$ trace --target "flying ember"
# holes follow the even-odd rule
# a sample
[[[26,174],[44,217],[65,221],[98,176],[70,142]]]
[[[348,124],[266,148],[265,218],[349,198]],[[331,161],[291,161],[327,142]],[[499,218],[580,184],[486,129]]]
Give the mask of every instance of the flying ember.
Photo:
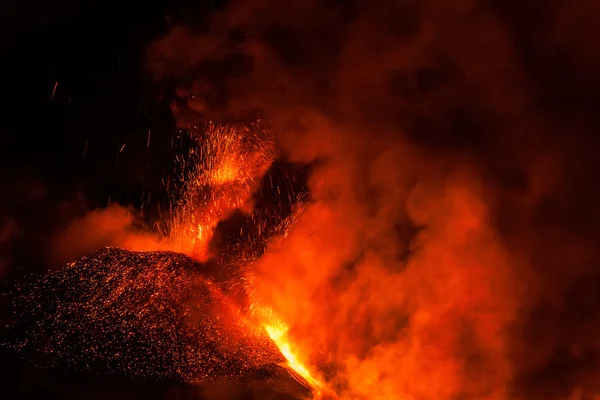
[[[211,123],[203,133],[193,132],[192,137],[196,144],[190,152],[190,158],[187,162],[185,172],[182,176],[183,190],[182,196],[175,206],[171,217],[167,222],[167,234],[178,250],[199,260],[207,256],[208,246],[214,227],[231,212],[237,209],[247,207],[260,178],[264,175],[274,159],[274,144],[271,136],[267,131],[255,126],[216,125]],[[293,371],[307,384],[312,388],[315,395],[321,397],[324,386],[309,370],[296,353],[288,336],[288,328],[284,321],[276,317],[272,311],[257,303],[255,299],[249,297],[250,305],[254,317],[259,314],[257,322],[277,346],[286,359],[285,366]]]
[[[180,179],[183,188],[180,198],[173,206],[168,218],[163,223],[163,230],[172,243],[174,249],[201,260],[207,257],[208,245],[212,236],[212,232],[218,222],[224,219],[234,210],[248,208],[252,193],[256,188],[260,179],[274,160],[274,146],[273,139],[267,131],[256,125],[227,125],[223,126],[210,123],[204,131],[191,132],[192,145],[186,160],[180,159],[181,174]]]

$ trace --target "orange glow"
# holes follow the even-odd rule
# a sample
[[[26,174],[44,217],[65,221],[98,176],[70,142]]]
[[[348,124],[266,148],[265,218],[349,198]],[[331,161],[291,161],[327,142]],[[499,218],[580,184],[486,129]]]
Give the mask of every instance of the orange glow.
[[[360,199],[351,197],[344,179],[331,180],[336,169],[329,166],[314,177],[319,186],[312,191],[317,201],[302,208],[283,236],[271,242],[267,251],[248,271],[254,302],[267,306],[275,316],[263,326],[288,360],[289,366],[318,389],[326,388],[345,400],[387,399],[450,398],[457,393],[482,391],[491,385],[494,389],[483,399],[505,399],[504,384],[510,377],[504,333],[516,310],[515,298],[505,294],[516,292],[508,267],[507,257],[486,222],[488,216],[475,179],[459,175],[441,186],[434,182],[420,185],[409,191],[408,211],[415,222],[428,226],[409,243],[414,249],[408,261],[401,263],[397,254],[402,244],[398,239],[390,241],[387,204],[380,205],[381,216],[372,216]],[[474,370],[469,363],[470,351],[484,357]],[[326,197],[334,187],[339,196]],[[365,243],[372,243],[367,251],[361,251]]]
[[[262,314],[264,321],[262,325],[269,336],[277,346],[287,361],[286,366],[295,372],[309,384],[314,393],[317,398],[321,397],[324,384],[312,374],[307,366],[300,358],[299,354],[294,350],[288,334],[289,328],[283,321],[273,315],[272,310],[263,310]]]
[[[313,201],[298,207],[296,213],[284,221],[278,237],[272,238],[263,256],[244,267],[244,285],[250,301],[251,320],[270,337],[287,360],[285,366],[310,387],[317,398],[342,398],[346,400],[452,398],[462,393],[488,392],[485,399],[503,399],[510,374],[504,331],[515,316],[518,289],[508,267],[508,258],[488,223],[488,213],[476,175],[465,171],[455,171],[442,183],[438,182],[435,161],[424,163],[406,149],[379,150],[382,154],[372,167],[376,172],[369,179],[377,197],[365,203],[364,193],[357,192],[354,172],[364,168],[353,153],[340,155],[314,171],[309,184]],[[250,198],[256,182],[270,164],[272,153],[261,151],[272,146],[263,136],[246,141],[253,136],[247,131],[226,127],[211,127],[200,148],[199,166],[186,175],[185,192],[171,220],[171,239],[186,246],[180,250],[197,258],[206,255],[200,251],[208,243],[215,225],[235,208],[240,208]],[[422,229],[404,242],[390,221],[403,215]],[[434,170],[415,187],[412,182],[414,171],[420,168]],[[407,159],[407,173],[388,167],[400,159]],[[470,363],[470,351],[483,359],[475,371]]]
[[[269,167],[274,157],[273,141],[268,133],[256,127],[209,124],[203,133],[193,133],[192,138],[196,144],[190,152],[190,156],[187,162],[180,160],[182,168],[185,172],[181,178],[183,189],[180,199],[173,207],[172,213],[162,229],[172,244],[172,249],[186,254],[200,260],[207,258],[208,245],[212,237],[212,232],[216,225],[233,211],[247,206],[257,182]]]
[[[273,159],[273,142],[266,132],[231,126],[219,126],[210,124],[204,135],[195,136],[199,147],[191,153],[191,160],[185,165],[187,171],[182,178],[185,190],[167,222],[166,230],[171,243],[171,249],[181,252],[200,260],[207,256],[207,246],[212,236],[212,232],[216,225],[232,211],[244,207],[250,198],[257,182],[267,170]],[[288,325],[274,314],[268,307],[252,299],[255,318],[258,313],[258,324],[277,346],[287,361],[285,367],[293,371],[310,387],[317,398],[322,398],[325,386],[323,382],[311,371],[290,339]]]

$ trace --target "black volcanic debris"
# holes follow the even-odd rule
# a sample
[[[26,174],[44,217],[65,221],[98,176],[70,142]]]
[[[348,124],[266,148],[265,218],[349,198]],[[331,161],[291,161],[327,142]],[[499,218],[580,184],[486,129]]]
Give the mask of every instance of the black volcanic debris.
[[[18,351],[25,356],[42,357],[50,363],[70,370],[125,374],[146,379],[170,380],[192,382],[221,379],[243,379],[265,365],[273,365],[284,360],[270,339],[245,327],[234,307],[229,305],[217,286],[201,274],[202,266],[183,255],[167,252],[134,253],[116,248],[106,248],[58,270],[18,285],[13,289],[10,309],[4,319],[2,339],[3,345]]]

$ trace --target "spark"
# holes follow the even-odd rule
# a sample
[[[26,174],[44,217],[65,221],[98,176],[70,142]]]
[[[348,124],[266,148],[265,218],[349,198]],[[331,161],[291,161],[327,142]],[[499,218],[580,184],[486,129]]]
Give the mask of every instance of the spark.
[[[289,325],[270,308],[259,304],[247,293],[248,311],[235,304],[210,279],[206,278],[198,261],[207,259],[208,246],[216,226],[232,212],[247,207],[260,181],[276,157],[273,136],[259,125],[218,125],[209,123],[204,131],[193,130],[188,134],[193,144],[188,154],[175,156],[179,174],[172,185],[170,176],[163,184],[180,190],[165,218],[156,225],[176,253],[160,252],[135,253],[117,249],[105,249],[40,278],[22,298],[37,314],[35,328],[20,346],[34,345],[79,367],[98,362],[108,368],[146,377],[178,377],[185,381],[198,381],[223,373],[231,377],[259,364],[273,363],[283,366],[303,385],[310,388],[319,399],[329,392],[324,382],[303,358],[290,333]],[[247,242],[234,262],[242,272],[233,278],[237,282],[228,282],[232,288],[250,291],[248,270],[260,254]],[[282,238],[286,236],[302,208],[299,198],[289,200],[298,204],[298,210],[279,224],[272,224],[269,217],[251,214],[259,234],[268,231]],[[151,352],[137,356],[127,346],[132,342]],[[281,195],[280,188],[269,175],[270,188]],[[117,160],[125,145],[118,144]],[[147,143],[149,148],[151,131],[148,130]],[[50,311],[43,304],[54,304]],[[82,153],[85,159],[88,140]]]
[[[197,259],[205,259],[212,233],[217,224],[235,210],[243,208],[250,199],[260,179],[274,160],[274,143],[270,134],[258,126],[245,126],[209,124],[204,132],[191,131],[190,135],[193,145],[186,157],[176,156],[176,161],[182,172],[179,180],[183,188],[180,198],[171,207],[170,217],[161,226],[163,233],[174,245],[174,249]]]
[[[67,369],[82,370],[102,370],[151,379],[174,379],[194,383],[221,376],[235,378],[266,364],[278,364],[283,360],[266,335],[248,326],[235,305],[228,301],[216,284],[202,274],[202,266],[184,255],[168,252],[134,252],[113,248],[106,248],[17,287],[13,304],[16,322],[2,333],[0,344],[22,351],[36,351],[51,355],[55,364],[64,363]]]
[[[58,83],[58,81],[56,81],[54,86],[53,89],[51,96],[51,100],[53,100],[57,89]]]

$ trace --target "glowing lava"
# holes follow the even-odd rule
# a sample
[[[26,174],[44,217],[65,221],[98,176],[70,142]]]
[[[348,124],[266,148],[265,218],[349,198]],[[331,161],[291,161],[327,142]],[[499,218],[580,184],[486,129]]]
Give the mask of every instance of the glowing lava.
[[[253,125],[243,126],[209,124],[203,132],[194,132],[190,133],[193,144],[186,161],[177,157],[183,174],[179,178],[183,189],[179,199],[172,207],[170,215],[164,222],[163,231],[173,245],[172,250],[181,252],[199,260],[206,258],[208,245],[212,237],[212,233],[217,224],[236,209],[244,209],[250,200],[257,183],[272,163],[274,156],[274,144],[270,134],[258,126]]]
[[[244,208],[251,198],[259,180],[265,173],[274,159],[274,143],[271,136],[265,131],[255,126],[222,126],[209,124],[204,134],[192,134],[192,139],[196,141],[197,146],[191,151],[187,164],[181,164],[185,172],[181,177],[183,192],[172,213],[171,217],[167,222],[167,230],[169,238],[173,243],[176,251],[182,252],[196,259],[204,259],[207,255],[207,246],[218,223],[234,210]],[[275,314],[269,305],[253,299],[251,306],[257,327],[264,329],[270,338],[277,346],[287,361],[283,366],[291,372],[301,384],[309,386],[316,398],[323,398],[326,386],[310,369],[291,339],[288,324]]]
[[[268,323],[263,325],[269,336],[278,347],[281,352],[285,357],[287,361],[287,366],[290,368],[304,379],[316,390],[318,395],[320,394],[322,384],[319,380],[315,378],[293,350],[288,337],[288,326],[283,321],[275,320],[274,322]]]

